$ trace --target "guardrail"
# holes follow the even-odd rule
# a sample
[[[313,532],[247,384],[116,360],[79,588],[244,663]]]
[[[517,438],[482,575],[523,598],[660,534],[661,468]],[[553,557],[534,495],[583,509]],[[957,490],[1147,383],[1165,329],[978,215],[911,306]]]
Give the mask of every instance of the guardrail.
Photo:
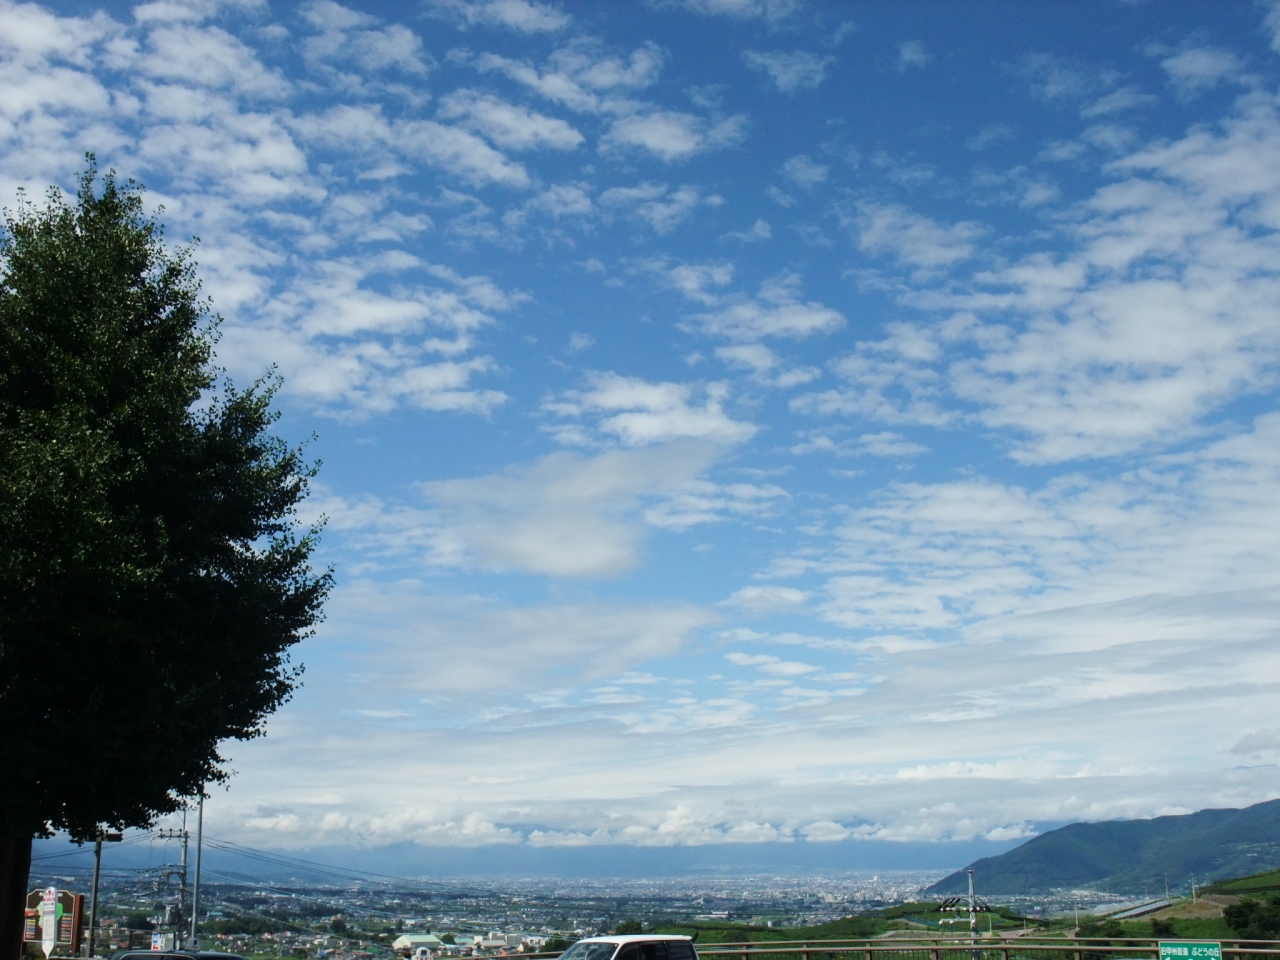
[[[782,960],[1159,960],[1159,940],[1143,938],[1061,938],[1018,936],[1014,937],[887,938],[867,939],[766,941],[727,943],[694,943],[699,958]],[[1280,941],[1222,940],[1221,944],[1223,960],[1242,960],[1280,958]],[[553,960],[561,955],[557,951],[512,955],[512,960]],[[1196,938],[1177,938],[1181,943]]]
[[[1154,939],[1122,938],[1041,938],[1020,936],[1007,938],[942,938],[853,940],[765,941],[746,943],[695,943],[699,958],[781,960],[1123,960],[1159,960],[1159,941]],[[1234,940],[1221,942],[1223,960],[1245,960],[1252,958],[1280,957],[1280,942]]]

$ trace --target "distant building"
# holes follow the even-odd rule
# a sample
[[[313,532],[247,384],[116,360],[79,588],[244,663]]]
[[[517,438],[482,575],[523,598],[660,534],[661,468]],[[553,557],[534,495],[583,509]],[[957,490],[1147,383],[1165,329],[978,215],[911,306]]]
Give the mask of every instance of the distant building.
[[[426,948],[431,951],[433,955],[437,953],[445,946],[439,938],[432,934],[403,934],[393,941],[392,948],[397,952],[412,954],[419,948]]]

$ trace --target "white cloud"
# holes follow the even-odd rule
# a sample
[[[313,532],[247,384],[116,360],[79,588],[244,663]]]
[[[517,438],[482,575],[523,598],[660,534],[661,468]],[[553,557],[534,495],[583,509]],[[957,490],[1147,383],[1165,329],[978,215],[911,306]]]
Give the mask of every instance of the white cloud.
[[[671,190],[666,183],[645,182],[634,187],[611,187],[601,193],[599,199],[601,206],[607,209],[620,209],[629,210],[658,233],[667,233],[686,220],[699,204],[707,202],[696,187],[685,185]]]
[[[1082,107],[1079,114],[1084,118],[1089,119],[1135,109],[1153,106],[1159,103],[1159,98],[1154,95],[1144,93],[1136,86],[1126,86],[1107,93],[1093,102]]]
[[[791,158],[785,162],[782,168],[782,173],[784,177],[795,185],[804,189],[810,190],[827,180],[829,173],[829,166],[818,164],[806,155],[801,154]]]
[[[580,184],[560,184],[551,186],[539,194],[529,199],[522,208],[522,214],[539,213],[558,221],[571,218],[588,219],[597,213],[597,209],[585,186]],[[509,211],[503,219],[513,223],[517,218],[515,212]]]
[[[1235,754],[1250,755],[1280,751],[1280,730],[1272,729],[1259,729],[1244,736],[1230,748],[1230,752]]]
[[[898,53],[896,67],[899,72],[903,72],[909,69],[916,68],[921,69],[927,66],[934,58],[921,42],[912,40],[900,42],[897,47]]]
[[[965,142],[966,147],[973,150],[982,150],[994,145],[1014,139],[1016,135],[1014,128],[1006,124],[989,124]]]
[[[863,434],[858,439],[858,444],[860,451],[873,456],[892,457],[909,457],[928,452],[928,448],[920,444],[906,439],[899,434],[887,431],[874,434]]]
[[[1224,82],[1239,82],[1243,77],[1244,65],[1233,51],[1217,47],[1189,47],[1163,59],[1160,63],[1176,90],[1183,96],[1191,96],[1213,88]]]
[[[861,201],[856,208],[856,215],[852,220],[856,230],[859,248],[870,253],[891,255],[904,264],[926,271],[943,269],[970,258],[975,253],[975,242],[985,231],[979,224],[967,221],[944,225],[899,205]]]
[[[837,842],[845,840],[852,836],[852,831],[840,824],[829,820],[814,822],[803,827],[801,831],[808,842]]]
[[[123,28],[102,11],[90,17],[62,17],[35,3],[5,3],[0,9],[0,47],[6,60],[38,70],[51,61],[61,61],[82,66],[87,65],[97,45],[102,41],[120,34]]]
[[[639,263],[642,268],[691,301],[714,309],[705,313],[695,314],[683,325],[707,335],[748,343],[768,337],[803,338],[832,332],[844,326],[846,320],[839,312],[817,301],[802,301],[799,295],[801,279],[798,275],[788,272],[764,281],[755,297],[720,292],[733,278],[733,265],[726,261],[706,263],[676,263],[663,259],[650,259]],[[752,352],[730,351],[722,354],[724,358],[765,369],[774,365],[772,358],[761,364],[752,362],[749,358],[773,356],[757,350]]]
[[[1234,396],[1268,388],[1280,358],[1280,331],[1271,320],[1280,295],[1274,264],[1274,231],[1280,223],[1280,176],[1258,161],[1265,152],[1280,148],[1280,121],[1271,103],[1249,98],[1219,128],[1197,127],[1184,138],[1138,151],[1110,165],[1117,178],[1074,209],[1074,221],[1063,230],[1071,244],[1064,254],[1033,253],[1014,263],[976,274],[966,293],[919,290],[901,295],[904,303],[943,315],[937,324],[897,326],[899,333],[911,329],[910,353],[901,352],[901,336],[877,347],[867,344],[837,366],[863,398],[848,407],[937,423],[949,393],[971,407],[983,423],[1009,437],[1014,457],[1030,463],[1106,456],[1195,435],[1200,419]],[[971,254],[976,227],[957,233],[898,210],[882,216],[877,210],[860,220],[862,245],[894,252],[909,265],[941,266]],[[842,401],[831,395],[803,402],[836,409]],[[870,381],[885,384],[869,393]]]
[[[315,62],[350,62],[369,72],[394,67],[415,74],[425,74],[430,66],[430,58],[423,53],[421,38],[399,23],[379,28],[377,18],[350,9],[330,0],[312,0],[301,8],[301,15],[319,34],[305,38],[302,45],[305,56]]]
[[[555,6],[530,0],[428,0],[426,7],[429,14],[453,21],[461,27],[478,26],[499,26],[525,33],[555,32],[564,29],[571,21],[571,17]]]
[[[309,509],[329,517],[329,529],[362,558],[356,568],[366,571],[400,566],[522,572],[560,578],[611,578],[634,568],[640,561],[646,535],[654,529],[682,532],[696,525],[771,515],[787,497],[786,491],[773,484],[716,483],[704,477],[723,451],[716,444],[685,440],[627,450],[614,450],[591,456],[562,452],[491,475],[417,484],[426,507],[389,504],[377,498],[344,498],[325,493],[316,497]]]
[[[342,498],[328,493],[316,498],[310,509],[329,517],[329,529],[362,559],[352,565],[361,571],[427,567],[471,571],[514,571],[552,577],[614,577],[631,570],[639,563],[650,530],[683,531],[699,525],[771,515],[787,498],[786,490],[772,484],[714,483],[705,476],[723,451],[716,443],[679,441],[590,455],[562,452],[496,474],[416,484],[426,507],[387,503],[378,498]]]
[[[236,10],[256,11],[262,7],[262,0],[156,0],[156,2],[144,3],[134,8],[133,15],[136,22],[145,25],[167,22],[199,22],[204,21],[218,14]]]
[[[601,151],[638,148],[648,152],[669,163],[687,159],[699,153],[735,146],[745,137],[745,115],[737,115],[714,121],[689,113],[666,110],[655,110],[620,118],[612,122],[601,141]]]
[[[675,494],[647,509],[644,514],[644,520],[652,526],[672,530],[682,531],[694,525],[715,522],[732,517],[757,518],[771,516],[788,497],[787,491],[777,485],[737,483],[717,484],[707,480],[688,482]]]
[[[769,21],[777,21],[785,18],[801,8],[802,4],[801,0],[678,0],[679,4],[689,11],[703,14],[725,16],[743,19],[763,19]]]
[[[651,86],[656,80],[664,61],[662,50],[652,43],[641,45],[625,58],[604,53],[599,44],[588,40],[577,40],[553,52],[542,71],[528,63],[490,54],[482,54],[475,59],[474,65],[483,72],[500,72],[549,99],[577,111],[596,114],[631,114],[646,106],[630,98],[629,93]]]
[[[743,52],[742,57],[747,66],[755,70],[768,74],[778,89],[784,92],[792,92],[802,89],[813,89],[820,85],[825,78],[827,69],[834,63],[834,58],[829,56],[822,57],[806,51],[773,51],[765,52],[748,50]]]
[[[802,338],[833,332],[845,326],[845,319],[839,312],[816,301],[803,301],[798,298],[800,278],[793,274],[784,274],[764,282],[756,297],[729,296],[720,298],[717,311],[693,316],[699,329],[709,335],[740,341],[752,341],[767,337]]]
[[[687,443],[608,452],[590,458],[567,452],[553,454],[528,467],[484,477],[426,483],[422,492],[440,513],[434,522],[433,551],[436,561],[503,570],[522,570],[551,576],[594,577],[616,575],[636,565],[645,530],[640,518],[642,510],[684,495],[714,460],[715,450],[708,446]],[[705,512],[707,520],[719,518],[714,510]]]
[[[1280,515],[1280,459],[1271,445],[1280,431],[1280,415],[1267,414],[1248,433],[1206,445],[1190,454],[1124,476],[1095,480],[1069,474],[1033,490],[981,477],[940,484],[897,483],[849,516],[844,531],[849,569],[832,575],[825,615],[844,627],[922,635],[984,621],[983,635],[1023,633],[1018,621],[998,622],[1004,616],[1031,617],[1036,611],[1063,610],[1077,632],[1060,636],[1045,624],[1024,627],[1064,650],[1100,649],[1122,641],[1129,631],[1123,610],[1086,609],[1086,605],[1126,598],[1272,588],[1272,548],[1263,532],[1270,516]],[[1079,632],[1088,619],[1088,640]]]
[[[710,306],[719,302],[721,296],[715,288],[723,287],[730,283],[735,272],[732,263],[725,261],[706,263],[672,263],[665,259],[654,259],[641,262],[640,266],[659,278],[663,284],[679,292],[685,297],[698,303]]]
[[[556,50],[541,69],[529,63],[485,53],[471,61],[478,70],[500,72],[549,99],[576,111],[612,117],[600,142],[601,152],[643,150],[669,163],[738,144],[745,136],[746,116],[704,116],[660,107],[634,98],[633,93],[654,84],[666,58],[656,43],[643,44],[626,57],[606,53],[598,42],[580,38]]]
[[[754,666],[767,675],[782,677],[799,676],[813,672],[820,669],[812,665],[796,661],[784,661],[777,657],[769,655],[756,655],[733,652],[726,655],[725,659],[738,666]]]
[[[494,367],[490,357],[457,358],[471,351],[477,331],[493,322],[488,310],[508,310],[523,298],[500,290],[486,277],[465,277],[403,255],[359,260],[319,261],[258,314],[224,323],[219,355],[233,372],[255,376],[260,372],[263,357],[272,357],[285,376],[288,392],[329,413],[344,416],[366,416],[405,404],[431,410],[449,410],[485,414],[507,399],[500,391],[475,389],[470,380]],[[394,296],[376,292],[367,282],[380,274],[394,275],[411,268],[434,274],[446,283],[443,287],[411,286]]]
[[[446,119],[463,119],[464,125],[488,138],[500,147],[515,150],[546,148],[571,151],[583,142],[583,136],[566,122],[499,99],[491,95],[463,89],[454,92],[441,99],[440,116]]]
[[[472,699],[475,689],[486,689],[507,696],[561,688],[568,683],[594,683],[623,676],[635,664],[679,653],[697,630],[716,621],[716,614],[689,604],[584,602],[505,606],[470,595],[450,594],[411,580],[389,585],[357,580],[343,590],[332,611],[333,633],[362,630],[379,641],[358,652],[363,669],[393,667],[385,691],[392,703],[423,695],[441,701]],[[461,784],[486,765],[478,762],[455,781]],[[459,643],[457,637],[466,635],[468,643]]]
[[[147,76],[164,81],[178,82],[213,90],[227,89],[248,97],[275,99],[289,94],[290,86],[278,71],[266,68],[253,50],[237,38],[217,27],[175,24],[156,27],[147,34],[145,49],[137,58],[133,66]]]
[[[1271,33],[1271,49],[1280,53],[1280,4],[1272,0],[1264,19],[1264,28]]]
[[[729,394],[727,386],[718,382],[699,386],[666,382],[653,382],[611,373],[594,372],[588,375],[587,389],[566,391],[561,398],[543,405],[549,413],[578,422],[591,418],[596,432],[615,437],[626,446],[641,446],[681,439],[697,439],[723,444],[736,444],[752,437],[759,429],[751,423],[730,418],[722,407]],[[576,423],[563,423],[556,428],[556,435],[566,442],[582,442],[587,439]]]
[[[942,348],[930,334],[911,324],[894,323],[886,325],[888,335],[884,340],[858,343],[853,353],[832,362],[832,370],[848,383],[845,387],[795,398],[790,404],[794,410],[814,414],[847,414],[890,423],[915,423],[945,427],[960,416],[945,403],[945,376],[935,368],[935,362],[942,357]]]
[[[734,239],[746,243],[756,242],[772,238],[772,229],[768,222],[758,217],[752,226],[743,230],[726,233],[723,239]]]
[[[842,424],[828,429],[800,431],[803,441],[789,448],[793,454],[829,453],[839,456],[872,456],[902,459],[916,456],[928,452],[928,448],[922,444],[909,440],[897,432],[885,431],[874,433],[865,433],[855,438],[843,436],[848,430]],[[855,398],[833,391],[823,396],[842,396],[854,408]]]
[[[476,814],[481,834],[519,808],[522,822],[556,825],[541,830],[544,843],[718,843],[742,836],[804,836],[814,842],[843,839],[957,839],[1025,829],[1027,821],[1152,816],[1174,792],[1196,806],[1237,806],[1272,796],[1267,767],[1199,770],[1195,765],[1222,751],[1221,724],[1251,731],[1272,692],[1239,687],[1239,656],[1256,656],[1255,671],[1269,684],[1280,666],[1272,652],[1276,605],[1251,608],[1250,640],[1184,622],[1185,606],[1158,620],[1125,622],[1126,642],[1108,651],[1105,671],[1069,647],[1057,654],[999,639],[979,658],[972,647],[936,648],[899,655],[891,671],[851,701],[821,704],[769,720],[751,702],[802,679],[818,687],[824,671],[771,675],[760,668],[804,661],[744,652],[742,694],[689,695],[649,686],[646,702],[589,702],[568,692],[569,683],[608,684],[646,661],[683,650],[707,613],[658,607],[560,604],[506,610],[471,598],[429,593],[411,582],[390,587],[356,583],[334,604],[324,636],[346,651],[332,682],[311,672],[308,693],[323,682],[338,695],[323,704],[293,703],[274,718],[271,736],[236,749],[237,789],[206,804],[206,816],[222,836],[240,836],[247,818],[293,817],[301,840],[338,803],[360,837],[377,817],[384,844]],[[346,710],[375,703],[383,710],[406,705],[426,723],[396,726]],[[326,769],[343,783],[342,797],[322,798],[304,771]],[[1186,712],[1184,697],[1195,694],[1221,723],[1207,726],[1202,712]],[[461,703],[446,731],[430,718]],[[641,770],[628,760],[641,748],[651,751]],[[1125,724],[1126,738],[1114,738],[1117,716]],[[1180,629],[1178,636],[1161,638],[1162,625]],[[1143,762],[1133,763],[1133,743],[1141,744]],[[477,697],[475,690],[502,691],[506,696]],[[761,781],[761,763],[778,775]]]
[[[1017,66],[1018,71],[1027,82],[1033,96],[1048,101],[1080,100],[1115,86],[1118,78],[1114,71],[1049,53],[1032,53],[1021,58]]]
[[[777,585],[752,585],[740,589],[731,595],[725,603],[753,612],[760,613],[782,610],[791,611],[803,606],[810,597],[810,593],[796,588]]]
[[[457,176],[466,183],[478,185],[494,184],[522,189],[531,183],[523,165],[510,160],[479,137],[462,129],[428,120],[385,118],[379,105],[359,106],[340,105],[320,113],[301,116],[293,123],[300,135],[310,142],[320,145],[345,148],[357,156],[364,154],[375,162],[394,155],[401,163],[422,162]]]

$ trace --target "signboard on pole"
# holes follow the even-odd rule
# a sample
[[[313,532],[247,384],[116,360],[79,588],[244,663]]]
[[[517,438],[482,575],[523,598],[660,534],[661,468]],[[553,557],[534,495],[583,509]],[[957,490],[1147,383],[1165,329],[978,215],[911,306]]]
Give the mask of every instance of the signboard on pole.
[[[151,936],[151,950],[168,952],[174,950],[175,935],[172,933],[153,932]]]
[[[24,914],[23,942],[38,946],[47,958],[56,952],[65,956],[73,956],[80,950],[81,924],[84,896],[51,887],[44,890],[33,891],[28,894]]]
[[[1163,941],[1159,941],[1159,960],[1222,960],[1221,942],[1201,941]]]
[[[41,918],[41,946],[46,957],[51,957],[57,944],[58,932],[58,901],[56,888],[50,887],[43,892]]]

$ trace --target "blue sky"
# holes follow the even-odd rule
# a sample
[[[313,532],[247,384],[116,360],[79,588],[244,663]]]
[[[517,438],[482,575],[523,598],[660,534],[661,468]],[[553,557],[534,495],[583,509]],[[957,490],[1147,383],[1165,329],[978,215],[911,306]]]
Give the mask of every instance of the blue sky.
[[[322,558],[338,572],[327,624],[300,648],[307,683],[260,740],[231,749],[236,779],[206,810],[218,835],[267,846],[365,843],[578,845],[1016,839],[1040,823],[1246,804],[1275,796],[1280,558],[1280,255],[1280,6],[1250,3],[807,3],[802,0],[675,0],[604,4],[455,0],[395,5],[159,1],[142,5],[0,4],[0,198],[73,183],[85,151],[146,185],[176,243],[198,235],[201,277],[223,319],[219,360],[242,385],[275,362],[284,378],[280,430],[324,460],[309,510],[329,517]]]

